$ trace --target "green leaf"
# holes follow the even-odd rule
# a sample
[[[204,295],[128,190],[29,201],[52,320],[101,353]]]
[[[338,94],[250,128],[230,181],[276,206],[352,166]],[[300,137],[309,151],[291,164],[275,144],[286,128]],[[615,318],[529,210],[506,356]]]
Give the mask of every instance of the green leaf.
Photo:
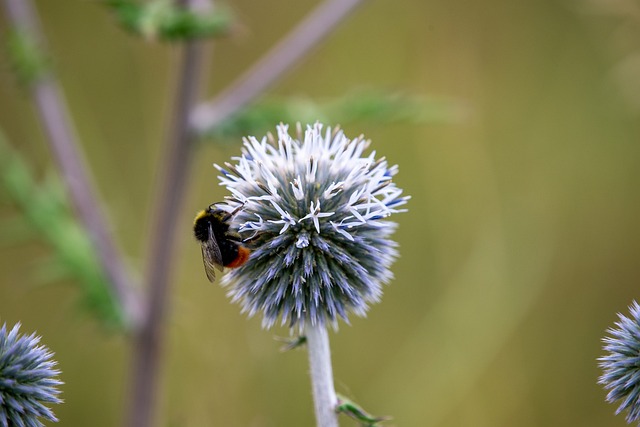
[[[120,23],[124,28],[134,34],[140,35],[149,40],[177,41],[226,35],[229,31],[233,21],[228,9],[219,7],[207,12],[193,11],[168,0],[154,0],[142,3],[131,0],[105,0],[105,4],[112,9]]]
[[[306,345],[307,341],[307,337],[304,335],[300,335],[295,337],[289,337],[283,338],[279,337],[275,338],[284,343],[284,345],[279,350],[283,352],[290,351],[296,349],[301,348]]]
[[[390,420],[392,418],[384,416],[377,417],[368,413],[359,405],[343,396],[338,394],[338,405],[336,410],[338,413],[342,413],[361,422],[361,425],[367,427],[373,427],[378,426],[381,422]]]
[[[12,67],[20,83],[24,85],[31,85],[44,76],[49,70],[49,61],[34,38],[26,33],[15,30],[10,32],[6,42],[9,60]]]
[[[463,109],[460,104],[451,100],[430,98],[377,91],[358,91],[342,97],[315,102],[305,98],[267,99],[247,107],[223,122],[202,137],[223,140],[236,139],[246,135],[263,134],[277,123],[312,123],[319,121],[344,125],[349,123],[369,121],[381,124],[388,123],[439,123],[459,120],[463,115]]]
[[[33,235],[39,237],[53,249],[54,258],[59,265],[55,267],[50,266],[42,272],[51,280],[58,280],[63,277],[72,277],[81,287],[83,296],[82,301],[86,308],[97,315],[108,327],[121,329],[125,327],[124,315],[118,301],[113,294],[96,256],[89,236],[73,215],[64,193],[64,188],[57,176],[50,173],[44,183],[37,183],[24,160],[10,147],[0,132],[0,182],[10,199],[22,213],[24,220],[30,227]]]

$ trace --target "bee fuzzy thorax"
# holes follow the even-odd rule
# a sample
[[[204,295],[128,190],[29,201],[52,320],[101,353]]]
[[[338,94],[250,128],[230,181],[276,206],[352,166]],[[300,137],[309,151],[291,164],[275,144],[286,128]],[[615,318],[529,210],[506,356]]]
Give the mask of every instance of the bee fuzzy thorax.
[[[208,218],[210,214],[205,210],[201,210],[196,216],[194,220],[194,233],[197,240],[201,242],[208,240],[209,234],[209,220]]]
[[[250,253],[249,249],[245,247],[241,244],[239,236],[229,231],[229,222],[234,214],[215,207],[215,205],[211,205],[205,210],[199,211],[194,220],[193,230],[195,238],[200,242],[202,249],[202,253],[205,271],[209,280],[213,282],[215,278],[215,269],[222,270],[223,267],[234,268],[241,266],[249,259]]]

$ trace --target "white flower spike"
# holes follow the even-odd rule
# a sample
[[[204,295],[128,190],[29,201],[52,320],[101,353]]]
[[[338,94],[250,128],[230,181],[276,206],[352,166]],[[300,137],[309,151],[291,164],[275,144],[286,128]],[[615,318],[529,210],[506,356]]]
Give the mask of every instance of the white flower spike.
[[[307,321],[311,325],[337,324],[338,317],[348,322],[348,312],[365,315],[369,304],[378,301],[382,292],[381,287],[392,278],[390,267],[397,256],[396,243],[390,238],[397,225],[387,219],[392,214],[405,211],[400,208],[408,199],[391,179],[398,171],[397,166],[389,166],[384,158],[375,159],[375,152],[363,156],[370,143],[361,136],[350,141],[339,128],[324,128],[321,123],[307,126],[303,136],[299,126],[296,138],[289,135],[287,125],[281,124],[276,128],[277,141],[270,135],[259,140],[254,137],[245,138],[242,157],[234,158],[235,163],[217,167],[221,173],[220,182],[233,194],[229,200],[230,210],[243,205],[232,221],[231,228],[238,231],[252,251],[251,257],[244,265],[229,272],[222,280],[233,300],[239,302],[250,315],[263,312],[263,326],[270,327],[279,319],[284,324],[302,329]]]

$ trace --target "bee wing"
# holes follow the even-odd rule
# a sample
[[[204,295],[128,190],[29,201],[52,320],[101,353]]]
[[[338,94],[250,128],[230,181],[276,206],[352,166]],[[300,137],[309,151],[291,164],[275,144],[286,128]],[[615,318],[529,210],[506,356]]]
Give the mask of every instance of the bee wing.
[[[214,282],[215,278],[215,269],[222,271],[223,269],[221,252],[213,233],[213,230],[209,226],[209,239],[201,245],[204,266],[207,277],[210,282]]]

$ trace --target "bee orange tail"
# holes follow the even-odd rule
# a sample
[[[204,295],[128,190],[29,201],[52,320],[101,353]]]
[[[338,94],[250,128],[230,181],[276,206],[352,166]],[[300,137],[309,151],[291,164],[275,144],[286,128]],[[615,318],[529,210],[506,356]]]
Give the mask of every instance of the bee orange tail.
[[[225,267],[232,268],[236,268],[241,266],[246,263],[249,258],[251,251],[247,248],[243,246],[239,246],[238,249],[238,254],[236,258],[230,263]]]

